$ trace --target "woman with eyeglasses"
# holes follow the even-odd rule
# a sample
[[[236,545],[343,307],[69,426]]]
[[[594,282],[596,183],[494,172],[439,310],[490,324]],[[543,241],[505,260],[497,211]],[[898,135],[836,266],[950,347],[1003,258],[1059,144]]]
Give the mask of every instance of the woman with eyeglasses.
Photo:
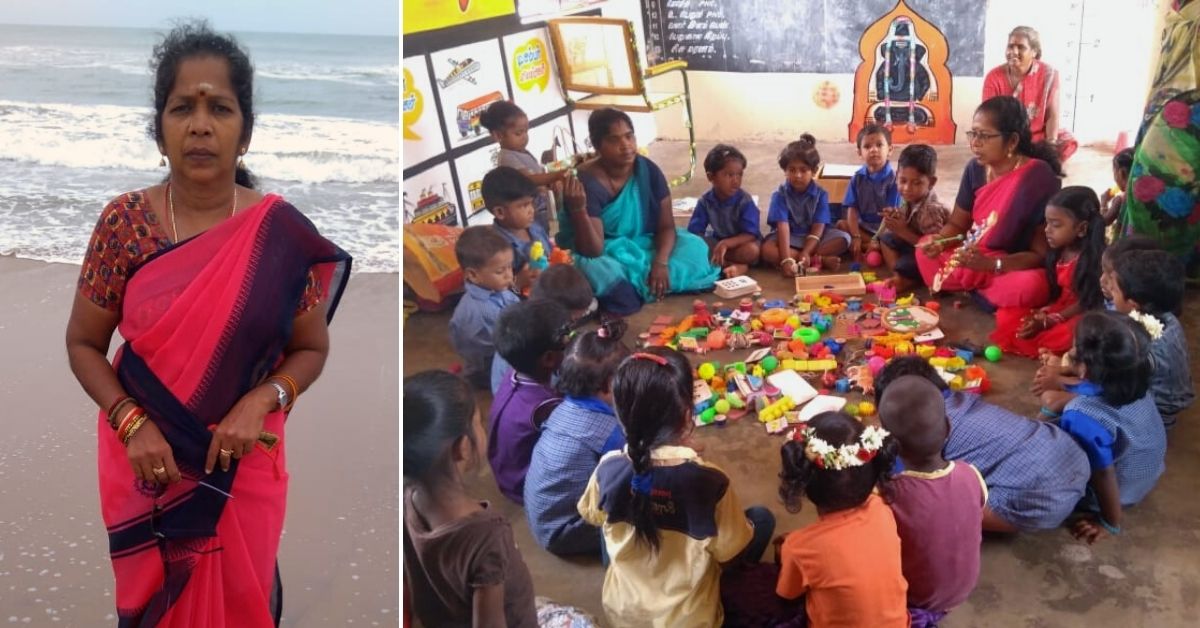
[[[978,106],[967,134],[974,157],[964,170],[954,210],[940,233],[923,239],[918,245],[924,252],[916,258],[924,282],[936,291],[972,292],[988,310],[998,307],[1040,307],[1048,301],[1049,289],[1043,264],[1049,246],[1043,233],[1044,213],[1047,202],[1061,187],[1062,170],[1055,149],[1048,144],[1032,142],[1024,106],[1012,96],[996,96]]]

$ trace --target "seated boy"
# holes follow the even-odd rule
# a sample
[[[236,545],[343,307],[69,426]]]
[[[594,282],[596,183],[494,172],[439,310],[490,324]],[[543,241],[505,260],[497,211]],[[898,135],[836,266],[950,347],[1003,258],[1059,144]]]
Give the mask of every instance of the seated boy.
[[[569,311],[573,325],[577,326],[597,313],[598,306],[591,285],[579,270],[570,265],[555,264],[538,275],[530,294],[530,299],[548,299],[556,301]],[[491,390],[495,396],[503,379],[510,374],[512,367],[498,352],[493,362],[491,377]]]
[[[933,626],[951,610],[967,599],[979,577],[983,511],[988,491],[978,470],[964,461],[945,461],[941,450],[949,438],[950,426],[941,392],[933,383],[917,375],[905,375],[894,380],[880,399],[879,413],[882,424],[897,439],[903,470],[892,478],[893,497],[891,503],[901,541],[903,573],[909,584],[908,603],[913,626]]]
[[[950,213],[949,208],[939,202],[933,188],[936,183],[937,152],[931,147],[923,144],[914,144],[906,147],[898,158],[897,184],[902,202],[898,208],[888,208],[883,211],[883,225],[871,246],[880,250],[887,266],[893,273],[893,281],[898,293],[904,293],[920,285],[921,277],[916,264],[915,245],[923,235],[939,233]]]
[[[493,215],[493,228],[511,244],[513,251],[514,286],[519,293],[523,293],[536,279],[537,273],[529,264],[533,242],[540,242],[543,248],[543,254],[549,256],[551,249],[551,241],[545,229],[535,221],[534,197],[538,194],[537,186],[526,176],[514,168],[502,166],[489,171],[482,179],[481,192],[486,207]]]
[[[552,375],[557,371],[562,360],[570,327],[570,314],[556,301],[534,299],[514,304],[501,314],[496,327],[496,345],[498,353],[513,365],[513,375],[503,380],[493,400],[489,415],[488,458],[500,491],[515,502],[523,505],[524,482],[541,425],[562,399],[550,384]]]
[[[508,242],[494,229],[488,226],[476,226],[465,229],[455,244],[455,255],[463,271],[465,292],[457,305],[449,323],[450,344],[463,360],[463,376],[477,388],[488,387],[494,353],[493,332],[501,310],[519,301],[519,297],[511,290],[513,277],[512,264],[513,252]]]

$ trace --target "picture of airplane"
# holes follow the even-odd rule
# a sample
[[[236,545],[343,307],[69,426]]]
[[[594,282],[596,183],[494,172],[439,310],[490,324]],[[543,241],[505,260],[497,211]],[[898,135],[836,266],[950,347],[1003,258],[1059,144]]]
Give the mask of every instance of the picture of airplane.
[[[473,75],[480,70],[481,64],[473,59],[467,58],[462,61],[448,60],[454,67],[446,77],[438,80],[440,87],[444,89],[462,80],[464,80],[474,85],[476,81]]]

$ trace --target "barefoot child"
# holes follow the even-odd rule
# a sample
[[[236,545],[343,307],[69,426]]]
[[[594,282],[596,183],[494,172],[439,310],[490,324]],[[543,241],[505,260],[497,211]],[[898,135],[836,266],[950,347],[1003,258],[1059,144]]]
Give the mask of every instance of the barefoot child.
[[[939,201],[933,188],[936,183],[937,152],[931,147],[923,144],[914,144],[906,147],[899,156],[896,180],[901,198],[899,207],[883,209],[883,225],[875,238],[887,266],[893,273],[892,282],[900,295],[920,285],[922,279],[916,262],[915,247],[919,240],[926,235],[939,233],[949,216],[950,210]]]
[[[465,229],[455,244],[455,256],[463,272],[465,293],[459,301],[449,322],[449,337],[451,345],[463,360],[464,377],[476,387],[485,388],[490,382],[492,365],[495,353],[493,332],[502,309],[521,301],[518,295],[512,291],[513,275],[513,251],[508,242],[493,227],[480,225]]]
[[[712,188],[700,198],[687,227],[690,232],[705,238],[710,247],[712,264],[722,266],[725,278],[745,275],[749,266],[758,263],[762,237],[759,224],[760,212],[750,195],[740,188],[747,163],[745,156],[735,147],[719,143],[709,152],[704,161],[705,172]]]
[[[524,489],[526,516],[535,540],[544,548],[557,555],[586,554],[599,555],[601,548],[601,529],[584,521],[576,507],[600,458],[607,452],[624,449],[626,441],[613,409],[612,378],[618,365],[630,352],[621,340],[626,327],[624,319],[614,318],[603,323],[598,329],[576,336],[568,347],[559,372],[558,388],[566,397],[546,420],[533,451]]]
[[[901,200],[896,180],[896,174],[889,161],[892,148],[890,131],[885,126],[869,122],[858,132],[856,140],[858,153],[864,164],[852,177],[847,187],[843,203],[843,219],[837,222],[837,228],[848,232],[851,238],[850,251],[852,260],[858,262],[866,251],[879,248],[879,244],[873,237],[881,228],[885,209],[894,209],[900,205]]]
[[[513,367],[508,377],[503,379],[491,404],[487,450],[494,477],[501,492],[518,504],[523,504],[524,484],[533,449],[538,439],[540,427],[561,400],[561,396],[551,386],[552,375],[558,370],[571,329],[569,312],[558,303],[550,300],[527,300],[512,306],[502,313],[496,328],[496,349]]]
[[[1059,414],[1058,424],[1074,437],[1087,454],[1092,470],[1088,493],[1080,505],[1092,513],[1074,523],[1073,532],[1076,538],[1092,543],[1105,536],[1121,534],[1123,508],[1139,503],[1154,487],[1165,469],[1166,437],[1162,419],[1149,392],[1151,369],[1149,350],[1152,337],[1144,325],[1125,315],[1113,312],[1093,311],[1082,316],[1075,333],[1074,352],[1082,382],[1063,391],[1048,391],[1042,394],[1044,413]]]
[[[463,474],[477,466],[484,436],[472,390],[462,379],[443,371],[426,371],[404,379],[403,464],[404,488],[404,579],[412,594],[410,601],[423,626],[482,626],[498,620],[510,627],[538,627],[532,578],[517,548],[506,516],[465,493]]]
[[[732,485],[722,470],[700,459],[692,449],[681,445],[693,427],[693,368],[682,354],[663,347],[629,355],[618,367],[612,385],[615,410],[629,443],[624,451],[612,452],[602,457],[578,505],[579,513],[592,525],[601,526],[606,550],[611,558],[603,586],[603,604],[610,623],[617,626],[696,627],[720,626],[724,617],[719,589],[721,565],[738,559],[757,563],[770,539],[775,525],[771,513],[760,506],[743,511]]]
[[[1099,201],[1091,187],[1069,186],[1056,193],[1048,202],[1045,212],[1045,236],[1050,249],[1045,261],[1051,304],[1036,310],[1017,307],[1000,308],[996,314],[996,329],[989,337],[1006,352],[1036,359],[1042,350],[1061,354],[1071,347],[1074,329],[1082,313],[1103,307],[1103,297],[1100,287],[1101,258],[1104,248],[1103,220],[1099,212]]]
[[[785,277],[793,277],[808,268],[814,256],[837,256],[844,252],[850,241],[850,234],[830,226],[831,218],[827,192],[813,181],[820,164],[820,155],[815,147],[816,139],[806,132],[799,140],[788,144],[781,153],[778,160],[780,167],[786,174],[786,181],[772,194],[767,221],[773,230],[767,235],[762,248],[762,260],[766,264],[778,267]]]
[[[538,271],[529,265],[531,248],[534,242],[541,242],[544,251],[548,253],[551,248],[549,234],[535,221],[534,200],[537,191],[536,186],[527,178],[515,169],[502,166],[489,171],[482,179],[481,191],[486,207],[493,216],[493,228],[510,243],[513,253],[514,286],[518,293],[524,293],[537,278]]]
[[[548,195],[544,188],[564,179],[569,175],[569,169],[547,173],[545,168],[527,149],[529,138],[529,121],[525,113],[516,105],[509,101],[500,100],[491,104],[480,117],[480,124],[487,129],[500,146],[500,150],[497,156],[497,166],[513,167],[542,189],[534,197],[535,221],[544,232],[550,232],[550,215]]]
[[[861,626],[907,628],[909,620],[906,602],[907,584],[901,570],[901,544],[894,517],[883,496],[890,496],[888,477],[895,458],[895,446],[885,430],[863,424],[842,412],[826,412],[816,416],[783,445],[780,495],[789,512],[799,512],[804,495],[817,507],[818,521],[788,534],[780,547],[781,570],[776,589],[778,596],[792,600],[804,595],[808,626],[819,628],[837,626]]]
[[[917,375],[907,375],[892,381],[880,399],[879,414],[882,424],[896,439],[904,469],[892,478],[893,497],[890,503],[901,541],[903,573],[909,585],[907,597],[912,626],[918,628],[934,626],[953,609],[965,601],[975,586],[979,576],[983,510],[987,500],[987,489],[978,469],[963,461],[947,461],[941,452],[949,439],[950,424],[941,392],[933,383]]]

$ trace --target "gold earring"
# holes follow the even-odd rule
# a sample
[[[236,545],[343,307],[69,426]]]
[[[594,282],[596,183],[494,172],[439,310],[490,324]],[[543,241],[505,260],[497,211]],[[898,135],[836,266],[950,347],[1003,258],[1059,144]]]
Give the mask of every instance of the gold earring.
[[[164,167],[168,164],[166,164],[165,155],[160,155],[160,158],[159,167]]]
[[[245,170],[245,166],[244,161],[242,157],[246,153],[246,149],[242,149],[239,154],[239,158],[237,164],[237,169]]]

